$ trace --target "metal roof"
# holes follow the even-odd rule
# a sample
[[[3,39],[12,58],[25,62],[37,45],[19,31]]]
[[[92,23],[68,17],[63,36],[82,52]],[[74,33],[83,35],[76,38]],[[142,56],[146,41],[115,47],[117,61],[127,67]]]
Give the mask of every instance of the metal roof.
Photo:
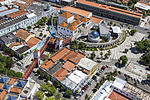
[[[0,6],[0,11],[2,11],[8,9],[7,7],[3,6],[1,8]]]
[[[1,18],[2,17],[9,14],[19,11],[19,9],[13,8],[15,9],[11,9],[0,13]]]

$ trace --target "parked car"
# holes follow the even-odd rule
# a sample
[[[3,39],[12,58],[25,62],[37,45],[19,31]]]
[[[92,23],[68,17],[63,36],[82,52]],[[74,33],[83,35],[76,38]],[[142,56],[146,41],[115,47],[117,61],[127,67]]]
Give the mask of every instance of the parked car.
[[[98,76],[101,74],[98,72],[95,74]]]
[[[84,85],[84,87],[88,88],[88,85]]]

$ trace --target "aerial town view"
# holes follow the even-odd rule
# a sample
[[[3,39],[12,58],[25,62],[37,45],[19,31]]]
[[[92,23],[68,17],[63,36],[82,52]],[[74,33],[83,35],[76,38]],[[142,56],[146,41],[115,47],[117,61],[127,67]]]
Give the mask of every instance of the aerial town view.
[[[0,0],[0,100],[150,100],[150,0]]]

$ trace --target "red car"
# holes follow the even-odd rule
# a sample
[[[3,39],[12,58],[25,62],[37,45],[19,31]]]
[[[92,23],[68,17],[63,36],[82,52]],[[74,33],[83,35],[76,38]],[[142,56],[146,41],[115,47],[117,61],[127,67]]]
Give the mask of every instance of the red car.
[[[86,84],[84,87],[88,88],[88,86]]]

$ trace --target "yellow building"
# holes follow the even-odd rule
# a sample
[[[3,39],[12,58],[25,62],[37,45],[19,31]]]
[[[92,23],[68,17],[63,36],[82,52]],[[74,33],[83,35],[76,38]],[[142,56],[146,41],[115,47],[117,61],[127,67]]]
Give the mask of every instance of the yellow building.
[[[89,77],[92,76],[93,73],[97,70],[98,66],[98,64],[92,60],[91,60],[87,58],[83,58],[79,61],[78,65],[80,69],[81,68],[83,71],[83,72],[87,73]]]

